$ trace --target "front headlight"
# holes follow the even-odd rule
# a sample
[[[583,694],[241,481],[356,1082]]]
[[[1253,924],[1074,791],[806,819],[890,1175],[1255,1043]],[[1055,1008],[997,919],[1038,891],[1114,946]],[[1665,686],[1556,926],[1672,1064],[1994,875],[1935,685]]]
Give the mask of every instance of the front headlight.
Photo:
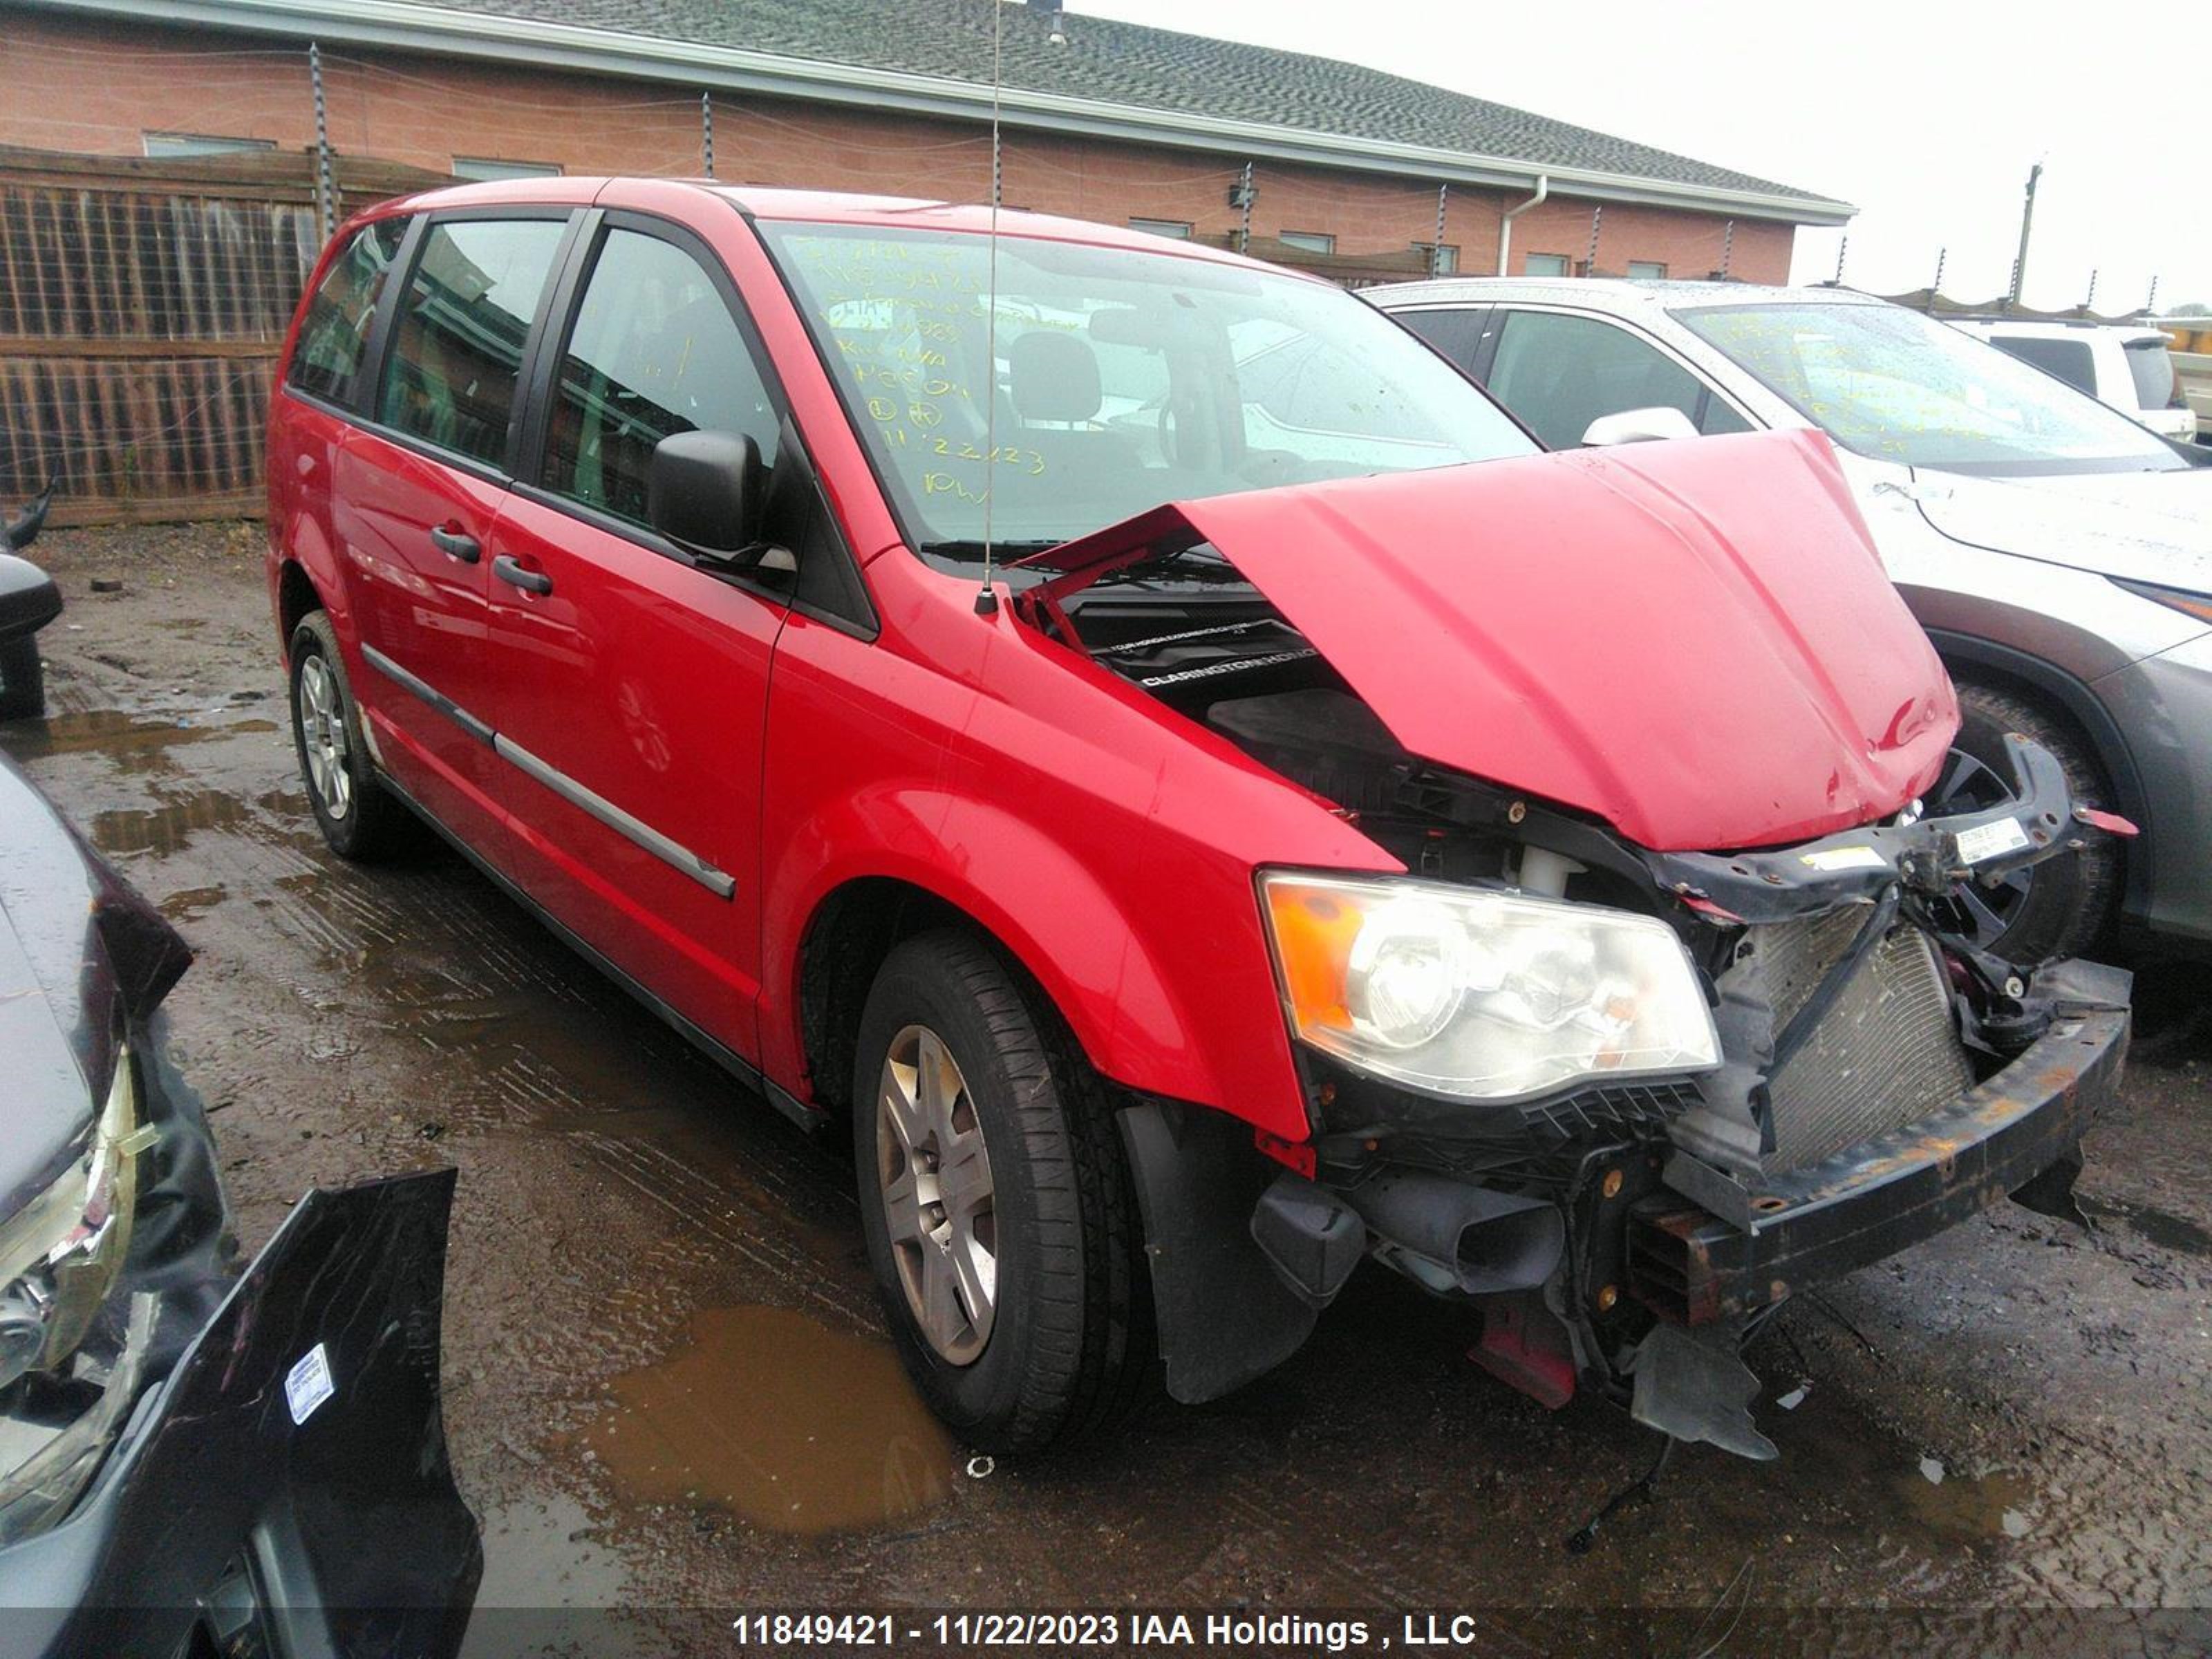
[[[1472,1100],[1504,1102],[1540,1095],[1584,1079],[1609,1080],[1706,1069],[1719,1062],[1717,1036],[1695,970],[1679,938],[1663,921],[1626,911],[1414,880],[1263,872],[1259,884],[1279,978],[1293,1030],[1303,1040],[1364,1072],[1433,1092]]]
[[[57,1182],[0,1225],[0,1389],[30,1370],[52,1369],[76,1350],[113,1286],[128,1249],[136,1188],[136,1161],[148,1138],[140,1129],[134,1067],[127,1052],[118,1052],[108,1100],[86,1152]]]

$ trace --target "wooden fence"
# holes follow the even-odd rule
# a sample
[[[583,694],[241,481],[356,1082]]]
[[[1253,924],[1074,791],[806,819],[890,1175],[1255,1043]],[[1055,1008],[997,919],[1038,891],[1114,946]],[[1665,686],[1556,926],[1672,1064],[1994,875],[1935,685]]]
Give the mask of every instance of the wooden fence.
[[[38,493],[50,477],[58,480],[54,524],[228,516],[261,510],[264,428],[274,359],[319,243],[312,154],[280,152],[167,161],[70,155],[0,146],[0,507]],[[343,211],[444,179],[409,167],[339,159],[335,175]]]

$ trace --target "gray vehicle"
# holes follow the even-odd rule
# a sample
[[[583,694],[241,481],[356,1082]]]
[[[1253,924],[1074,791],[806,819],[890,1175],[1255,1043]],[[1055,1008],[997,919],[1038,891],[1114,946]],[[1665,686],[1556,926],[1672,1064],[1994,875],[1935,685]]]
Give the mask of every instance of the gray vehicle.
[[[2202,951],[2212,939],[2212,474],[2197,452],[2174,445],[2027,366],[1922,314],[1847,291],[1719,284],[1504,279],[1446,280],[1374,289],[1365,295],[1474,376],[1552,448],[1782,428],[1819,428],[1831,439],[1890,574],[1942,653],[1961,696],[1960,754],[1928,810],[1961,811],[2002,790],[2003,734],[2021,731],[2060,757],[2078,797],[2133,819],[2142,833],[2132,845],[2106,838],[2084,857],[1965,894],[1975,908],[1978,943],[2020,960],[2077,953],[2121,932]]]

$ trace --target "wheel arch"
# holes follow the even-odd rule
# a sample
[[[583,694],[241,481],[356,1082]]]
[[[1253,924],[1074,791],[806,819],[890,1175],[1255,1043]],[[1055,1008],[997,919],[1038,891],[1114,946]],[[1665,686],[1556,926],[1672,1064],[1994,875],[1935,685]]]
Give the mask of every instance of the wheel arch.
[[[2112,784],[2117,810],[2136,824],[2147,845],[2154,833],[2149,801],[2140,769],[2124,732],[2088,684],[2044,659],[1985,639],[1932,628],[1929,633],[1948,669],[1957,678],[1988,684],[2036,702],[2073,728]],[[2142,915],[2150,900],[2151,858],[2127,858],[2122,910],[2129,916]]]

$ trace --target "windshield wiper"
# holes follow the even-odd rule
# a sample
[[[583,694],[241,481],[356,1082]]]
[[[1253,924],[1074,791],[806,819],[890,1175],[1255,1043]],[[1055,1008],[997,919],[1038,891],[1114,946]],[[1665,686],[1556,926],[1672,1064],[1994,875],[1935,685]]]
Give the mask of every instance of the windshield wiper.
[[[994,561],[1012,561],[1062,545],[1066,538],[1046,538],[1019,539],[994,539],[989,545]],[[921,543],[916,550],[922,554],[957,559],[980,561],[984,556],[985,543],[978,538],[953,538]]]

